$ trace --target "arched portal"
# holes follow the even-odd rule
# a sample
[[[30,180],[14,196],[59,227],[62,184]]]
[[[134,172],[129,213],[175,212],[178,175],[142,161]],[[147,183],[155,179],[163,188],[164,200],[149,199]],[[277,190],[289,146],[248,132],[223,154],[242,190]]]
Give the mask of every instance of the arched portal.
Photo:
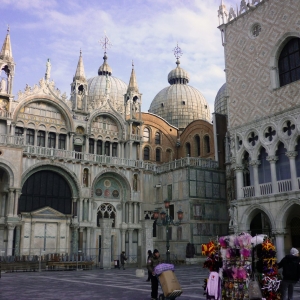
[[[68,183],[64,177],[56,172],[47,170],[41,170],[31,175],[25,182],[22,188],[22,194],[19,200],[18,212],[31,212],[36,210],[47,206],[52,208],[64,214],[71,214],[72,204],[72,195],[71,190]]]
[[[251,235],[254,236],[260,234],[265,234],[269,236],[271,236],[271,231],[272,233],[271,227],[271,223],[268,217],[265,212],[257,210],[252,219],[250,226]]]

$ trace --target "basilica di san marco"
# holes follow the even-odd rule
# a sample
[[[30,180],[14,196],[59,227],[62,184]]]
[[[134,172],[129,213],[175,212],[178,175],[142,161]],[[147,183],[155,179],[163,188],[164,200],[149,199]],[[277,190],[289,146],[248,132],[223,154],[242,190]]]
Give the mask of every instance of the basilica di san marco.
[[[84,51],[78,51],[78,64],[74,66],[74,73],[69,75],[70,91],[60,92],[60,82],[55,82],[51,75],[51,59],[45,60],[45,71],[35,85],[22,87],[14,86],[14,79],[19,76],[12,50],[13,33],[3,28],[0,37],[3,41],[0,59],[0,256],[24,258],[38,256],[55,262],[86,261],[103,269],[114,268],[121,252],[125,251],[128,264],[146,266],[148,250],[159,249],[163,259],[170,262],[197,263],[203,259],[203,247],[225,236],[243,237],[251,248],[250,237],[263,234],[276,249],[277,260],[283,258],[292,247],[300,249],[300,99],[299,95],[300,77],[300,3],[294,0],[242,0],[239,7],[227,9],[222,0],[218,11],[220,38],[220,47],[224,47],[226,83],[216,92],[213,114],[202,92],[192,86],[194,74],[189,74],[180,61],[182,51],[178,44],[169,57],[170,72],[165,75],[165,88],[157,92],[147,112],[142,111],[142,94],[138,82],[144,80],[137,75],[133,63],[131,73],[124,80],[114,77],[109,58],[108,37],[104,37],[103,52],[91,78],[86,78],[84,64]]]

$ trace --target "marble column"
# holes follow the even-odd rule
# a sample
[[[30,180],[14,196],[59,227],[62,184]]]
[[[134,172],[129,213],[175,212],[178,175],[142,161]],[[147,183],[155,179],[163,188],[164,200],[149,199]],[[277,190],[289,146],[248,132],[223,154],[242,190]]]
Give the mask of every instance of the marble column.
[[[37,138],[38,130],[35,130],[34,133],[34,146],[37,146]]]
[[[237,199],[241,199],[244,198],[243,187],[243,172],[244,168],[243,165],[236,165],[235,169],[236,177],[237,196]]]
[[[283,231],[273,231],[274,237],[275,235],[276,243],[277,261],[280,262],[280,261],[285,255],[284,242],[284,238],[285,232]]]
[[[58,132],[54,133],[56,134],[56,140],[55,145],[55,149],[58,149],[59,139],[59,133]]]
[[[121,251],[125,251],[126,241],[125,239],[126,235],[126,231],[125,229],[121,229]]]
[[[132,255],[133,251],[132,247],[133,245],[132,241],[133,235],[133,229],[128,229],[128,249],[129,247],[128,252],[129,252],[128,255]]]
[[[78,220],[80,223],[83,219],[83,199],[78,200],[80,201],[79,204],[79,212],[78,216],[79,216]]]
[[[101,251],[100,264],[100,268],[107,269],[111,269],[111,260],[112,262],[111,253],[111,238],[112,224],[113,220],[112,219],[102,218],[101,220],[100,218],[101,238]]]
[[[278,157],[276,156],[268,156],[266,159],[269,161],[270,165],[271,172],[272,186],[272,194],[274,194],[278,193],[277,177],[276,172],[276,163],[278,159]]]
[[[260,192],[259,180],[258,175],[258,166],[259,166],[261,162],[258,160],[251,160],[249,164],[252,166],[253,170],[254,183],[255,195],[256,197],[260,196],[261,193]]]
[[[48,148],[49,147],[48,143],[48,139],[49,133],[47,130],[45,133],[45,147]]]
[[[132,202],[128,202],[128,223],[132,223]]]
[[[30,242],[30,246],[29,253],[30,255],[34,254],[34,240],[35,226],[36,222],[34,221],[32,221],[31,224]]]
[[[89,136],[87,135],[85,135],[85,153],[88,154],[89,152]]]
[[[78,251],[82,251],[83,253],[83,229],[85,228],[80,227],[79,230],[79,240]]]
[[[15,195],[14,199],[15,197],[14,202],[14,215],[16,216],[18,213],[18,204],[19,198],[21,195],[21,189],[15,189],[15,193],[14,197]]]
[[[92,222],[92,212],[93,200],[91,199],[88,200],[89,204],[88,203],[89,211],[88,209],[89,212],[88,217],[88,221],[91,222]]]
[[[147,262],[147,252],[150,248],[151,251],[153,248],[153,225],[154,221],[152,220],[140,220],[140,222],[142,226],[142,230],[141,235],[142,233],[142,239],[141,243],[142,247],[141,252],[142,265],[145,265]]]
[[[124,200],[122,203],[122,222],[124,222],[125,224],[126,220],[126,203]]]
[[[97,141],[98,140],[94,139],[94,154],[97,154]]]
[[[133,157],[132,149],[133,147],[133,143],[131,140],[129,143],[129,159],[132,159]]]
[[[290,165],[291,178],[292,190],[299,190],[298,179],[297,180],[296,162],[295,160],[298,153],[297,151],[288,151],[287,153],[286,151],[286,155],[289,159]]]
[[[79,228],[78,224],[76,224],[72,226],[72,254],[73,254],[77,255],[78,251],[78,228]]]
[[[90,252],[91,244],[91,230],[88,226],[86,229],[86,255],[91,255],[91,250]]]
[[[20,255],[20,244],[21,230],[21,226],[16,226],[15,244],[15,255],[18,256]]]
[[[69,150],[72,151],[73,151],[73,143],[74,133],[70,133],[70,139]]]
[[[73,202],[73,217],[77,217],[77,197],[74,197],[72,198],[73,200],[72,204]]]
[[[87,221],[87,199],[84,199],[83,202],[83,220],[84,222]]]
[[[15,198],[14,191],[16,189],[10,188],[9,188],[8,206],[8,216],[13,216],[14,206],[14,196]]]
[[[135,201],[133,204],[134,208],[133,206],[133,223],[137,223],[137,204]]]
[[[110,148],[109,152],[110,150],[109,156],[113,157],[112,156],[112,142],[110,142]]]
[[[16,123],[11,123],[11,135],[14,136],[15,135],[15,131]]]
[[[6,254],[7,256],[11,256],[13,251],[13,238],[15,225],[13,224],[7,224],[8,232],[8,234],[7,249]]]
[[[68,134],[66,134],[66,146],[65,144],[66,148],[65,150],[70,150],[70,138]]]

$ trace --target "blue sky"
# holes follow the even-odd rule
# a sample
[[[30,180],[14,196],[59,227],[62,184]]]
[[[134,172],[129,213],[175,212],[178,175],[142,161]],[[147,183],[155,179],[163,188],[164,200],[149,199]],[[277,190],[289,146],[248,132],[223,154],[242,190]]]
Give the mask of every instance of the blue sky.
[[[178,42],[183,52],[180,66],[190,73],[190,85],[200,90],[207,100],[213,113],[213,103],[218,90],[225,81],[224,66],[224,56],[220,33],[217,28],[219,24],[217,12],[221,0],[171,0],[109,0],[1,0],[0,42],[4,40],[8,23],[10,28],[13,56],[17,65],[14,84],[14,94],[24,89],[26,84],[33,86],[43,77],[46,69],[46,62],[49,57],[52,64],[51,77],[61,91],[70,94],[70,85],[76,69],[80,49],[82,49],[86,78],[97,76],[97,71],[103,60],[103,50],[98,42],[104,35],[104,30],[114,46],[107,52],[109,65],[113,68],[113,75],[128,84],[131,71],[131,63],[133,59],[140,91],[143,95],[143,111],[148,111],[151,101],[160,90],[169,85],[167,81],[167,74],[176,67],[173,50]],[[241,1],[235,0],[224,0],[228,10],[231,4],[235,6]]]

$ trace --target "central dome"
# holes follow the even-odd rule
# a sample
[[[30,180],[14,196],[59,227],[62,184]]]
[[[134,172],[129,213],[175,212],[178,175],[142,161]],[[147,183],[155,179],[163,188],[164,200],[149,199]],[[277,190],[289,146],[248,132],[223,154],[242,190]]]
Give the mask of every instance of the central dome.
[[[110,83],[110,88],[109,97],[116,107],[117,106],[124,105],[124,95],[126,92],[128,87],[126,83],[119,79],[111,75],[113,71],[109,65],[108,66],[106,52],[103,58],[104,60],[103,64],[99,67],[98,72],[98,76],[96,76],[87,80],[88,84],[88,100],[89,104],[94,103],[94,109],[98,109],[101,105],[101,101],[105,100],[105,96],[107,85],[107,80],[106,76],[108,76]]]
[[[166,121],[180,129],[184,129],[190,123],[195,120],[200,119],[211,121],[211,116],[209,107],[207,102],[203,95],[197,89],[186,84],[189,82],[189,74],[179,66],[180,62],[177,58],[177,67],[169,73],[168,78],[170,85],[159,92],[155,97],[150,105],[149,112],[157,115],[165,119]]]

